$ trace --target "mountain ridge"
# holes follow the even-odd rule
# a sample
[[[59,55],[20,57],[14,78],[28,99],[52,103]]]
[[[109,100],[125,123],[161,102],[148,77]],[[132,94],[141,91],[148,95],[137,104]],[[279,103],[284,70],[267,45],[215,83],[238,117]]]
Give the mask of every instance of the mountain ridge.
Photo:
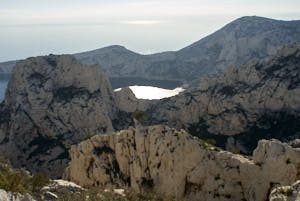
[[[153,79],[178,80],[186,82],[211,74],[217,74],[232,65],[237,65],[246,64],[252,60],[266,58],[273,54],[283,46],[295,42],[300,44],[300,20],[286,21],[254,16],[246,16],[237,19],[220,28],[215,32],[177,51],[167,51],[148,55],[144,55],[127,49],[123,46],[115,45],[79,53],[73,54],[77,59],[86,64],[100,64],[104,72],[107,77],[138,77],[148,79]]]

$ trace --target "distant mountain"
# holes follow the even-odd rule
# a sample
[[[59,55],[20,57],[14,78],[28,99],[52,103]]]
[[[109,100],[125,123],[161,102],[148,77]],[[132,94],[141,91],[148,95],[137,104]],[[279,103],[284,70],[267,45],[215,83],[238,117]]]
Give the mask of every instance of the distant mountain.
[[[228,24],[214,33],[178,51],[161,53],[149,55],[142,55],[131,51],[121,46],[112,46],[73,55],[83,63],[92,64],[100,64],[108,77],[136,77],[150,79],[158,79],[188,81],[199,78],[208,74],[214,74],[222,71],[229,66],[245,64],[254,59],[263,59],[268,57],[273,54],[283,46],[295,42],[300,44],[300,20],[294,21],[286,21],[276,20],[260,17],[253,16],[249,17],[242,17]]]
[[[165,52],[157,54],[147,55],[140,55],[120,46],[113,46],[83,53],[75,54],[75,57],[81,61],[90,64],[101,64],[107,76],[112,77],[120,77],[129,76],[142,77],[150,79],[162,79],[189,80],[198,78],[204,75],[224,70],[227,66],[245,64],[254,59],[260,59],[265,58],[273,54],[284,45],[294,42],[300,43],[300,21],[282,21],[252,16],[254,17],[242,17],[230,23],[221,29],[187,47],[175,52]]]
[[[8,62],[4,62],[0,63],[0,74],[4,74],[2,73],[8,74],[12,72],[12,70],[16,63],[16,61],[6,61]]]

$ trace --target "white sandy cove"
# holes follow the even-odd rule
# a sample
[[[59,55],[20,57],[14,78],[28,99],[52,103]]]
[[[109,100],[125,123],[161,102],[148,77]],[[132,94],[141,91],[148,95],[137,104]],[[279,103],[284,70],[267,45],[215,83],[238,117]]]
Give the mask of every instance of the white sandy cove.
[[[128,88],[130,88],[138,99],[151,99],[149,100],[156,99],[160,99],[169,97],[174,96],[185,90],[182,88],[176,88],[172,90],[155,87],[149,86],[131,86]],[[120,88],[118,89],[114,90],[117,91],[121,90],[121,88]]]

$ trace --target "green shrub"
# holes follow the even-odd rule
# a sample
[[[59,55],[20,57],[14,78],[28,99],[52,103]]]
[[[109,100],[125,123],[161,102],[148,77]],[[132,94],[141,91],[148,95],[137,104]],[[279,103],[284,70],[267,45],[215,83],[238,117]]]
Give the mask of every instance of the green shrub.
[[[148,119],[148,113],[145,111],[137,111],[133,113],[133,117],[141,123],[143,123],[147,121]]]
[[[207,139],[204,141],[208,144],[213,145],[215,146],[216,144],[216,140],[214,139]]]
[[[50,180],[48,176],[38,173],[39,174],[37,174],[31,179],[32,189],[33,192],[37,192],[41,190],[41,188],[47,185],[48,183],[49,185]]]
[[[233,148],[229,151],[235,154],[240,154],[240,150],[236,148]]]
[[[70,193],[69,191],[65,191],[63,192],[61,197],[55,200],[56,201],[184,201],[176,199],[174,196],[159,197],[155,195],[139,193],[134,192],[132,189],[129,189],[125,190],[125,196],[120,195],[112,192],[105,192],[103,188],[97,187],[93,187],[89,189],[80,193]]]
[[[9,163],[1,161],[0,164],[0,189],[3,189],[7,191],[14,192],[18,192],[22,194],[26,194],[27,193],[31,194],[34,192],[38,192],[44,186],[48,184],[50,180],[47,176],[40,174],[38,174],[32,177],[26,171],[21,169],[17,170],[14,170]]]
[[[90,135],[85,136],[83,139],[83,141],[87,140],[94,136],[95,135],[88,134]]]
[[[13,170],[9,164],[2,164],[4,163],[0,164],[0,189],[3,189],[7,191],[15,192],[19,192],[22,194],[31,192],[30,187],[30,178],[25,171],[20,170],[16,171]]]

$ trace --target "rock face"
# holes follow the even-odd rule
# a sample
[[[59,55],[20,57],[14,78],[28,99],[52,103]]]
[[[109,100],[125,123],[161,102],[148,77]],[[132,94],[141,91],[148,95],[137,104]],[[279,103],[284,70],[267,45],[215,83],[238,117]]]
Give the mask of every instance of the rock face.
[[[251,17],[242,17],[230,23],[214,33],[178,51],[172,52],[166,52],[149,55],[142,55],[131,51],[121,46],[112,46],[87,52],[79,53],[74,55],[79,61],[89,64],[101,64],[107,77],[135,77],[151,79],[176,80],[187,81],[201,77],[201,76],[222,71],[230,65],[236,65],[245,64],[254,59],[264,59],[269,56],[274,54],[279,48],[292,42],[296,42],[300,43],[300,21],[282,21],[253,16]]]
[[[217,78],[212,78],[202,79],[199,90],[191,92],[183,93],[177,96],[160,100],[151,104],[146,105],[145,111],[149,114],[149,125],[164,124],[171,127],[188,129],[191,134],[205,138],[215,138],[221,147],[226,143],[229,149],[234,147],[240,149],[245,153],[251,153],[256,146],[259,139],[264,139],[277,138],[283,140],[293,140],[299,138],[300,126],[300,48],[296,46],[289,46],[281,50],[267,61],[259,61],[240,68],[228,68],[225,73]],[[132,111],[135,106],[129,106],[134,101],[128,101],[127,105],[124,100],[122,109],[126,111]]]
[[[296,201],[300,200],[300,180],[299,180],[292,185],[290,186],[284,186],[278,187],[273,190],[272,191],[270,195],[270,201]]]
[[[105,77],[100,67],[96,65],[92,66],[83,65],[71,56],[51,56],[32,58],[17,63],[12,77],[9,83],[4,103],[0,106],[0,149],[3,154],[10,159],[14,166],[20,167],[24,166],[28,169],[34,172],[41,172],[53,177],[59,177],[67,162],[68,156],[67,150],[72,144],[80,142],[84,137],[113,130],[112,120],[115,118],[116,112],[113,93],[109,83]]]
[[[123,88],[120,90],[115,92],[115,97],[116,103],[118,107],[121,111],[123,111],[131,113],[137,111],[144,111],[148,109],[151,104],[154,104],[159,101],[155,100],[138,99],[136,97],[132,91],[128,86],[127,88]]]
[[[70,149],[71,161],[66,171],[65,177],[81,185],[89,185],[120,186],[129,185],[137,191],[150,192],[160,194],[175,195],[179,197],[185,197],[189,200],[236,200],[259,201],[267,200],[271,189],[277,185],[289,185],[300,178],[300,149],[293,148],[288,145],[275,140],[271,141],[261,140],[253,156],[253,160],[211,147],[198,139],[192,137],[183,130],[179,131],[165,126],[144,127],[132,128],[108,135],[98,135],[75,146]]]

